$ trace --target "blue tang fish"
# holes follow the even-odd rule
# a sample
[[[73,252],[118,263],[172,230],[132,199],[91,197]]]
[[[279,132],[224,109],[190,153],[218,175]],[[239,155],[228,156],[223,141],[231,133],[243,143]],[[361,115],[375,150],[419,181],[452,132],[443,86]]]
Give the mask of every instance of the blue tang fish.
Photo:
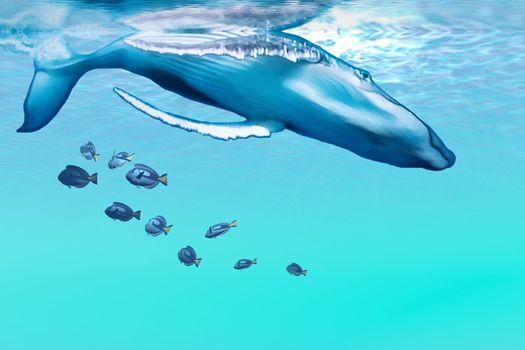
[[[126,222],[134,218],[140,221],[141,211],[133,211],[130,207],[123,203],[119,202],[113,202],[113,204],[105,209],[106,215],[114,220],[117,220]]]
[[[97,173],[90,175],[83,169],[77,166],[71,165],[67,165],[66,167],[58,176],[59,181],[63,184],[69,187],[83,188],[90,182],[97,184],[98,182],[98,177]]]
[[[234,268],[238,270],[245,269],[249,268],[251,265],[256,264],[257,264],[257,259],[249,260],[251,259],[241,259],[237,261],[237,262],[234,266]]]
[[[139,187],[142,187],[150,189],[156,187],[160,182],[167,187],[167,174],[159,175],[155,170],[148,166],[143,164],[136,164],[133,169],[132,169],[126,174],[126,178],[130,183]]]
[[[96,161],[98,160],[100,155],[96,153],[96,149],[94,144],[90,141],[80,146],[80,151],[83,157],[88,160],[92,160]]]
[[[207,231],[205,235],[206,238],[214,238],[220,235],[222,235],[226,233],[229,229],[233,227],[237,227],[237,222],[235,219],[234,221],[228,224],[229,223],[222,223],[211,226]]]
[[[158,216],[149,220],[145,226],[145,229],[148,234],[153,236],[157,236],[163,233],[166,235],[169,233],[173,225],[167,225],[167,221],[166,220],[163,216],[159,215]]]
[[[202,259],[197,257],[195,250],[190,246],[181,249],[178,253],[178,257],[181,262],[187,266],[196,265],[194,266],[198,267]]]
[[[126,152],[121,152],[117,153],[114,153],[111,159],[109,160],[108,165],[109,169],[113,170],[121,167],[128,162],[132,161],[134,157],[134,154],[129,154]]]
[[[300,265],[299,265],[295,263],[291,263],[291,264],[287,266],[286,270],[291,274],[295,276],[299,276],[301,275],[306,276],[307,274],[307,270],[303,270]]]

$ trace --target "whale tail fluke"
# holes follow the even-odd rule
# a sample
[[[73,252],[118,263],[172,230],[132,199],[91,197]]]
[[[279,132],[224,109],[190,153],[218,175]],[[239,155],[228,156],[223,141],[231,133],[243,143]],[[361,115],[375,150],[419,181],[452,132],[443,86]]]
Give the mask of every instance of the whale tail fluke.
[[[23,125],[16,131],[21,132],[34,132],[46,126],[57,114],[68,98],[72,90],[80,78],[89,70],[99,68],[119,68],[118,50],[122,44],[121,40],[118,40],[90,54],[79,54],[70,49],[71,56],[67,59],[55,60],[42,62],[35,60],[34,68],[35,72],[24,102],[24,110],[25,116]]]
[[[52,68],[42,67],[35,61],[35,72],[24,103],[24,110],[25,116],[23,125],[16,131],[21,132],[34,132],[46,126],[55,116],[68,98],[73,88],[79,79],[84,74],[84,70],[79,69],[81,65],[62,66],[58,68]]]

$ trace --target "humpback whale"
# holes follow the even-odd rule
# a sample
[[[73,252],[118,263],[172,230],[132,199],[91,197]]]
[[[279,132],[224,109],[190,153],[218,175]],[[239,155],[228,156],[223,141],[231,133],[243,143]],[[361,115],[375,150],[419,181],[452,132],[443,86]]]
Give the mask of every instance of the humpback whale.
[[[455,161],[455,156],[431,128],[411,111],[386,93],[373,80],[371,74],[332,55],[320,47],[298,36],[278,31],[261,33],[236,34],[228,33],[186,33],[154,34],[140,33],[122,38],[90,54],[76,54],[68,60],[49,62],[35,62],[35,73],[24,103],[25,120],[18,132],[34,132],[44,127],[57,115],[76,83],[86,72],[96,69],[119,68],[148,78],[163,88],[192,100],[234,113],[243,118],[241,122],[220,123],[206,122],[164,111],[120,88],[114,88],[115,93],[127,103],[149,116],[171,126],[224,140],[252,137],[269,137],[273,133],[285,130],[343,148],[365,158],[399,167],[441,170],[451,167]]]

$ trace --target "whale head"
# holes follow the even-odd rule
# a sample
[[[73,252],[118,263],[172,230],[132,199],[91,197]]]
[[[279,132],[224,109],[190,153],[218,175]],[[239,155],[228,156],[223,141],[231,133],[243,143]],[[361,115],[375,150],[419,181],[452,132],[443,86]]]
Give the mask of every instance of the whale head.
[[[411,111],[388,94],[378,85],[373,80],[370,73],[362,69],[354,68],[354,75],[352,87],[354,96],[361,107],[366,109],[367,117],[377,121],[373,128],[380,137],[380,141],[376,144],[394,165],[407,166],[416,166],[431,170],[443,170],[454,165],[456,158],[454,153],[448,149],[433,129],[424,122]]]
[[[309,101],[314,102],[316,107],[308,106],[323,117],[318,118],[308,128],[291,126],[292,131],[344,148],[366,158],[404,168],[422,168],[430,170],[441,170],[454,166],[455,156],[431,128],[411,111],[389,95],[374,82],[369,72],[346,64],[332,69],[316,72],[306,81],[294,80],[291,87]]]

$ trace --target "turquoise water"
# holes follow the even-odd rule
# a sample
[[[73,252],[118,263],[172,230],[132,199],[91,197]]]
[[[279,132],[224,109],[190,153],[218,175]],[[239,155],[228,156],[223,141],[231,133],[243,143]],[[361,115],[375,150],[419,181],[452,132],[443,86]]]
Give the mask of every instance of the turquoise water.
[[[33,59],[64,58],[70,50],[88,52],[132,31],[169,29],[156,20],[148,22],[139,15],[161,11],[232,10],[228,2],[166,2],[10,1],[0,9],[0,115],[2,182],[0,189],[0,349],[8,349],[356,349],[525,349],[525,221],[524,217],[525,115],[525,2],[519,1],[495,2],[399,1],[394,6],[374,1],[342,2],[318,6],[311,3],[245,2],[243,6],[275,9],[266,14],[268,23],[301,22],[301,16],[316,17],[288,30],[371,72],[382,87],[431,125],[457,157],[455,166],[442,172],[398,168],[363,159],[345,150],[285,131],[266,139],[250,139],[225,142],[167,127],[130,108],[111,91],[114,86],[125,88],[167,110],[208,120],[232,120],[232,115],[170,94],[146,79],[121,70],[94,70],[82,78],[59,114],[45,129],[29,134],[15,133],[23,120],[23,103],[33,72]],[[169,174],[169,186],[149,190],[133,188],[124,178],[129,165],[111,172],[106,165],[114,150],[135,152],[137,160]],[[99,184],[76,190],[60,185],[56,175],[69,163],[99,174]],[[122,201],[143,213],[142,221],[115,222],[104,216],[104,209],[114,201]],[[144,229],[145,220],[162,213],[174,227],[168,236],[148,237]],[[240,226],[214,241],[203,237],[209,225],[237,219]],[[203,260],[198,269],[181,265],[176,252],[189,243]],[[81,158],[79,146],[92,140],[103,158],[97,163]],[[284,268],[293,261],[309,270],[307,277],[291,277]],[[258,258],[258,264],[243,272],[232,269],[239,258]],[[286,9],[293,11],[284,20],[278,15]],[[179,18],[168,17],[168,28]]]

